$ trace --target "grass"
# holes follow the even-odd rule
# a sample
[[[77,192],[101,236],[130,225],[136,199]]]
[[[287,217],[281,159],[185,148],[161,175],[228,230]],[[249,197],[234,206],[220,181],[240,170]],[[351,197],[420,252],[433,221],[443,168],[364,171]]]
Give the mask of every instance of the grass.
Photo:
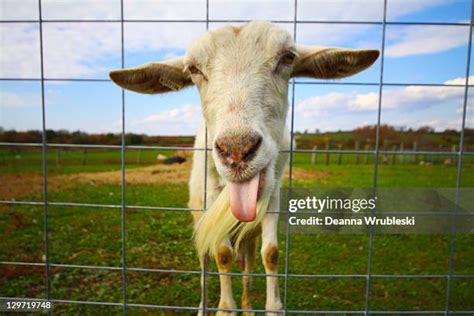
[[[49,241],[51,262],[65,264],[121,266],[121,209],[49,206]],[[128,267],[199,271],[199,264],[192,243],[191,215],[187,212],[140,209],[126,209],[126,258]],[[338,235],[334,234],[304,235],[290,234],[289,272],[293,274],[366,274],[369,238],[365,235]],[[372,274],[446,274],[449,266],[448,260],[450,241],[449,235],[376,235],[373,241]],[[365,308],[366,278],[289,278],[288,309],[341,310],[360,310]],[[0,261],[43,262],[43,208],[38,206],[0,206]],[[446,292],[446,279],[430,278],[406,279],[376,278],[372,280],[371,308],[378,310],[443,310]],[[200,275],[185,273],[157,273],[128,271],[127,276],[127,294],[129,303],[188,306],[197,306],[200,298]],[[84,300],[122,302],[121,271],[63,268],[53,267],[51,271],[51,294],[54,299]],[[390,165],[380,164],[377,184],[382,187],[454,187],[456,182],[456,166],[439,164],[423,165]],[[374,169],[372,165],[336,164],[324,165],[320,163],[315,167],[321,175],[310,179],[303,177],[294,179],[294,187],[372,187]],[[45,297],[44,268],[0,265],[0,296]],[[186,207],[188,185],[177,183],[158,185],[131,184],[126,187],[126,202],[131,205]],[[80,183],[49,193],[48,199],[53,201],[119,204],[122,198],[120,184],[106,184]],[[120,170],[114,161],[119,152],[91,152],[87,165],[78,164],[79,153],[73,153],[53,174]],[[474,235],[456,235],[454,274],[474,274]],[[474,310],[474,278],[454,278],[452,284],[452,310]],[[54,314],[120,314],[121,307],[109,307],[57,304]],[[38,158],[38,152],[22,153],[16,165],[7,164],[0,167],[0,174],[22,173],[38,173],[37,167],[28,163]],[[253,308],[264,308],[265,277],[254,277]],[[187,315],[192,313],[183,311],[165,311],[130,308],[131,315]],[[211,274],[208,278],[210,306],[217,306],[219,289],[218,277]],[[315,168],[311,163],[311,155],[297,153],[294,166],[311,173]],[[474,187],[474,166],[467,162],[463,175],[463,186]],[[281,274],[285,263],[285,231],[280,231]],[[241,278],[234,278],[234,295],[238,303],[241,291]],[[151,164],[157,154],[150,152],[145,160]],[[263,273],[262,264],[257,264],[255,273]],[[279,285],[283,293],[283,278]],[[130,164],[136,156],[131,155]]]
[[[94,172],[118,170],[121,168],[121,150],[97,149],[88,148],[87,150],[81,149],[59,148],[49,148],[47,158],[48,172],[51,174],[66,174],[82,172]],[[21,172],[42,173],[42,153],[40,148],[33,149],[22,149],[11,150],[0,149],[0,173],[16,173]],[[170,157],[175,152],[168,150],[147,150],[127,149],[125,158],[128,168],[150,165],[156,163],[157,155],[160,154]]]

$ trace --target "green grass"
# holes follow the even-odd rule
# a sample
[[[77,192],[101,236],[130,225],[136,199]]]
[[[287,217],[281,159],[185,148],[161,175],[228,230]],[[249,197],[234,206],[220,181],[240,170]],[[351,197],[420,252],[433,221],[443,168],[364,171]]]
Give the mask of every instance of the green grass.
[[[118,170],[121,168],[121,150],[97,149],[67,149],[50,148],[48,151],[47,160],[48,172],[52,174],[66,174],[82,172],[94,172]],[[33,149],[28,147],[27,149],[5,150],[0,150],[0,174],[5,173],[16,173],[21,172],[42,173],[42,153],[40,148]],[[175,151],[165,150],[148,150],[126,149],[126,164],[128,168],[150,165],[156,163],[157,154],[161,154],[169,157],[173,155]]]
[[[49,241],[51,262],[67,264],[121,266],[121,209],[49,206]],[[187,212],[138,209],[126,209],[126,258],[128,267],[185,270],[199,270],[199,264],[192,243],[191,215]],[[290,234],[289,272],[296,274],[366,274],[369,237],[364,235],[338,235],[334,234],[304,235]],[[450,240],[448,235],[376,235],[373,241],[372,274],[446,274],[449,266],[448,260]],[[339,310],[364,310],[366,278],[289,278],[288,309]],[[38,206],[1,206],[0,211],[0,261],[43,262],[43,208]],[[371,308],[379,310],[443,310],[446,291],[446,279],[399,279],[377,278],[372,280]],[[200,294],[200,276],[186,273],[157,273],[128,271],[128,302],[135,303],[165,305],[198,306]],[[60,299],[122,302],[121,271],[62,268],[54,267],[51,271],[51,292],[53,298]],[[309,171],[322,171],[321,176],[314,179],[294,179],[294,187],[372,187],[374,169],[372,165],[336,164],[311,164],[311,155],[296,154],[294,166]],[[380,164],[378,185],[382,187],[455,187],[456,165],[390,165]],[[44,269],[40,267],[25,267],[0,265],[0,296],[45,297]],[[127,205],[186,207],[188,190],[185,184],[170,185],[129,185],[126,189]],[[119,204],[122,198],[120,185],[80,184],[48,194],[51,201]],[[454,274],[474,274],[474,235],[457,235],[454,268]],[[474,279],[460,278],[452,282],[452,310],[474,310]],[[67,173],[80,171],[119,170],[115,163],[103,166],[104,161],[112,161],[120,153],[98,152],[90,157],[90,165],[77,164],[79,153],[74,153],[66,170],[57,173]],[[56,314],[121,314],[121,308],[59,304],[55,308]],[[264,308],[265,277],[254,277],[253,308]],[[130,315],[190,315],[183,311],[165,311],[130,308]],[[219,289],[217,276],[208,276],[210,306],[217,306]],[[33,167],[25,167],[25,163],[18,163],[18,168],[2,165],[0,173],[27,172],[40,172]],[[474,187],[473,164],[464,164],[463,186]],[[285,232],[280,230],[280,274],[285,270]],[[234,296],[238,303],[241,291],[241,278],[234,278]],[[31,160],[38,158],[38,152],[21,155]],[[255,272],[264,273],[259,257]],[[150,155],[150,163],[156,156],[156,152]],[[283,278],[279,285],[283,293]],[[211,270],[216,270],[212,263]]]

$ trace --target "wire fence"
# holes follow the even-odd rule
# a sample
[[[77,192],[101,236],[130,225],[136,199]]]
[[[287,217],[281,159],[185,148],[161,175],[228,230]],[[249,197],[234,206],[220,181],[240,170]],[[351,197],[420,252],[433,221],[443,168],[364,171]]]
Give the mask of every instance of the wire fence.
[[[126,197],[126,164],[125,153],[129,149],[210,151],[207,145],[207,129],[205,148],[188,148],[169,146],[149,146],[127,145],[125,140],[126,128],[126,99],[125,90],[121,91],[121,145],[64,144],[58,143],[48,143],[46,136],[47,125],[45,101],[45,81],[61,81],[108,82],[108,79],[46,78],[44,72],[43,25],[47,23],[121,23],[121,66],[125,67],[124,30],[124,23],[144,22],[171,23],[185,22],[190,23],[205,23],[208,30],[210,23],[233,23],[248,22],[248,20],[221,20],[209,18],[209,0],[206,0],[206,19],[170,20],[150,19],[132,20],[124,18],[124,0],[120,0],[120,19],[70,20],[43,20],[42,1],[38,0],[39,20],[5,20],[0,23],[30,23],[39,25],[41,78],[0,78],[0,81],[37,81],[41,83],[42,143],[22,143],[0,142],[0,148],[15,147],[28,147],[41,148],[42,158],[42,201],[28,201],[0,200],[0,205],[33,205],[42,206],[44,211],[44,262],[22,262],[0,261],[0,265],[39,267],[44,267],[46,290],[45,299],[56,303],[123,307],[123,313],[126,314],[129,307],[170,310],[214,312],[220,309],[207,306],[207,277],[217,275],[246,276],[274,276],[284,279],[284,309],[280,311],[229,309],[224,311],[247,312],[273,312],[285,314],[414,314],[440,315],[457,314],[473,314],[474,310],[463,311],[451,310],[452,286],[452,279],[474,279],[474,274],[454,274],[455,237],[456,233],[454,223],[450,238],[449,267],[445,274],[372,274],[373,243],[374,231],[370,230],[366,274],[297,274],[289,272],[290,263],[289,254],[291,244],[289,220],[286,227],[285,259],[284,274],[218,272],[203,270],[180,270],[137,268],[127,266],[126,257],[126,209],[144,209],[158,211],[206,211],[207,205],[202,209],[154,206],[128,205]],[[380,75],[378,82],[308,82],[292,79],[290,84],[292,93],[290,107],[291,149],[283,152],[290,152],[289,175],[289,197],[293,193],[293,153],[328,153],[373,155],[374,174],[373,181],[373,191],[377,191],[379,156],[385,154],[410,155],[426,154],[433,155],[453,155],[457,157],[456,189],[456,203],[460,198],[463,157],[474,155],[473,151],[465,151],[464,147],[468,98],[469,80],[471,60],[474,2],[471,3],[471,17],[469,22],[395,22],[387,21],[387,0],[383,0],[383,17],[381,21],[313,21],[297,20],[298,1],[294,0],[294,20],[276,20],[271,22],[293,25],[293,37],[297,38],[297,25],[302,24],[343,24],[378,25],[382,27]],[[374,150],[336,150],[298,149],[292,147],[295,134],[295,86],[300,85],[327,85],[378,86],[377,126]],[[409,151],[380,150],[380,129],[384,86],[425,86],[460,87],[464,88],[462,115],[462,125],[458,150],[454,152],[413,150]],[[386,35],[387,25],[426,25],[449,26],[469,26],[469,39],[464,84],[388,83],[384,81],[384,70]],[[48,235],[50,227],[48,221],[48,210],[50,206],[58,206],[121,209],[121,266],[86,265],[64,264],[51,262]],[[122,198],[120,204],[99,204],[50,201],[48,197],[48,152],[49,148],[72,148],[121,149],[121,190]],[[141,304],[129,302],[127,294],[127,272],[147,272],[201,275],[203,280],[202,294],[205,303],[203,307]],[[366,279],[364,310],[292,310],[287,308],[289,292],[288,282],[290,278],[351,279]],[[375,310],[371,309],[371,288],[373,279],[443,279],[447,281],[444,309],[436,310],[415,310],[405,311]],[[51,294],[51,268],[62,268],[119,271],[122,275],[122,302],[107,302],[55,299]],[[205,180],[207,184],[207,155],[205,155]],[[286,211],[273,211],[286,216],[290,213]],[[0,297],[0,300],[12,300],[12,297]],[[36,298],[22,298],[22,300],[39,300]],[[448,215],[456,216],[456,209]],[[203,192],[205,202],[207,192]]]

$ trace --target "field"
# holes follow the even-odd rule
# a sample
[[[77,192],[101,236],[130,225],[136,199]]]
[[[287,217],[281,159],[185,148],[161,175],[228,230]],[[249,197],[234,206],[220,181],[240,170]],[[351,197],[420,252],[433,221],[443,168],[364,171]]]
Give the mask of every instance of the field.
[[[147,209],[146,206],[186,207],[190,158],[185,164],[166,166],[155,161],[158,154],[172,155],[170,151],[142,150],[128,150],[126,156],[126,204],[145,207],[126,209],[126,259],[128,268],[142,268],[199,271],[199,264],[192,245],[191,215],[186,211],[162,211]],[[334,234],[306,235],[291,234],[289,249],[289,274],[360,275],[356,278],[340,277],[335,279],[290,277],[288,285],[288,309],[293,310],[364,310],[369,237],[365,235],[338,235]],[[49,210],[49,238],[50,262],[58,264],[121,266],[121,209],[50,205]],[[48,151],[48,200],[52,202],[69,202],[119,205],[122,200],[120,150],[58,150],[54,148]],[[372,273],[376,275],[442,275],[448,272],[450,235],[375,235],[373,244]],[[313,165],[311,154],[296,153],[294,157],[293,186],[297,188],[326,187],[331,188],[354,187],[369,187],[373,185],[374,170],[372,156],[366,163],[362,155],[357,165],[355,155],[332,155],[327,166],[322,153]],[[43,262],[43,207],[39,205],[4,206],[0,207],[0,261]],[[370,308],[374,310],[444,310],[447,279],[430,277],[401,279],[376,277],[372,282]],[[197,306],[200,298],[200,274],[190,273],[127,271],[128,303],[185,306]],[[51,294],[54,299],[122,302],[121,272],[97,269],[53,267],[51,271]],[[3,149],[0,153],[0,200],[42,201],[42,169],[40,149]],[[408,155],[403,160],[396,156],[396,165],[389,160],[380,162],[377,185],[381,187],[456,187],[456,160],[447,165],[438,157],[418,157],[423,163],[413,163]],[[45,297],[44,267],[0,265],[0,296]],[[454,275],[474,274],[474,235],[457,235],[454,262]],[[453,278],[451,310],[474,310],[474,278]],[[120,314],[122,308],[63,304],[56,304],[54,314]],[[264,309],[265,277],[253,277],[253,308]],[[474,161],[470,155],[463,160],[462,187],[474,187]],[[218,275],[209,275],[209,305],[216,307],[218,299]],[[187,311],[171,310],[164,311],[130,308],[130,314],[189,315]],[[280,230],[280,273],[284,272],[286,254],[285,232]],[[239,301],[241,289],[241,278],[234,278],[234,298]],[[261,264],[257,264],[256,273],[264,273]],[[284,278],[280,279],[280,288],[283,293]],[[217,271],[212,264],[211,271]]]

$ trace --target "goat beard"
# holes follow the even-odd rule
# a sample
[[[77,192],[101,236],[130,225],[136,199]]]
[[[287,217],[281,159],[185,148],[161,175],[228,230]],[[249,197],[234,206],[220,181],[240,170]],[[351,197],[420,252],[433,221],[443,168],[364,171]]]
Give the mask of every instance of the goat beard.
[[[260,173],[257,173],[253,178],[248,181],[239,183],[235,182],[230,182],[230,207],[232,213],[236,219],[242,222],[251,222],[255,220],[257,211],[257,202],[258,198],[260,179]]]

